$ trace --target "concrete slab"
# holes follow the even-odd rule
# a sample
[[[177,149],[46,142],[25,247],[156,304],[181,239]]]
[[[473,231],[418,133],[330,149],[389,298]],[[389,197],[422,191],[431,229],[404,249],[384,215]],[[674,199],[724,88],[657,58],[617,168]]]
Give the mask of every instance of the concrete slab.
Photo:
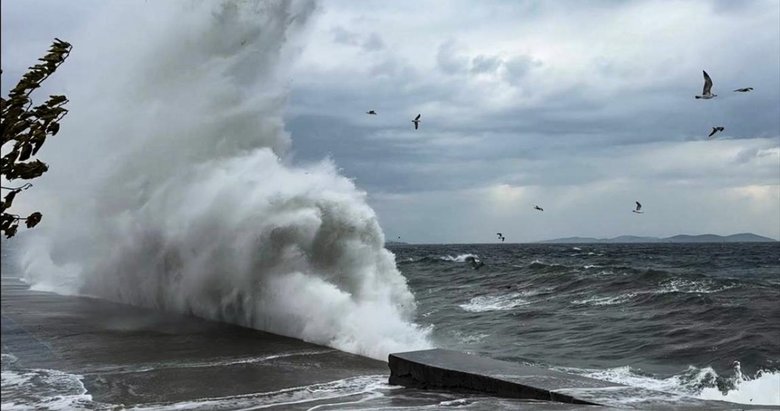
[[[499,398],[484,394],[394,387],[387,384],[389,373],[387,363],[358,356],[294,339],[222,323],[113,303],[96,299],[65,296],[33,291],[17,278],[6,276],[8,266],[3,265],[2,285],[3,408],[10,403],[16,409],[74,409],[227,410],[249,409],[318,410],[384,409],[403,410],[431,409],[496,410],[573,410],[571,405],[539,401]],[[6,390],[6,373],[13,379],[24,378],[24,386]],[[8,381],[12,387],[19,382]]]
[[[223,397],[281,390],[364,376],[387,376],[386,363],[290,338],[222,323],[128,306],[90,298],[71,297],[32,291],[19,280],[4,278],[2,286],[2,336],[3,352],[12,354],[25,368],[58,370],[84,376],[83,383],[96,402],[127,405],[162,402],[180,402],[212,397]]]
[[[572,404],[582,404],[601,405],[619,408],[663,409],[738,410],[751,409],[780,409],[780,407],[754,406],[717,401],[707,401],[679,395],[643,389],[564,373],[543,368],[496,360],[443,349],[434,349],[392,354],[388,357],[391,371],[390,383],[409,387],[447,389],[474,391],[502,397],[554,401]]]

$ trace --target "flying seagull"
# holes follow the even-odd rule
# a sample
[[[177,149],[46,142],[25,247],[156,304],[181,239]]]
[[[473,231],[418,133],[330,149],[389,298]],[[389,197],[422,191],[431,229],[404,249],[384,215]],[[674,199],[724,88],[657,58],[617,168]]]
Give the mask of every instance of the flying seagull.
[[[484,262],[472,256],[467,256],[469,257],[466,257],[465,261],[471,264],[472,268],[472,269],[477,270],[483,266],[484,266]]]
[[[744,93],[745,92],[749,92],[753,90],[753,88],[752,87],[748,87],[746,88],[740,88],[733,91],[736,92],[740,92]]]
[[[378,114],[374,111],[376,110],[371,110],[367,112],[365,113],[367,114],[372,115],[376,115]]]
[[[703,91],[701,96],[695,96],[696,99],[712,99],[718,95],[710,93],[713,85],[712,80],[708,74],[704,70],[703,72],[704,80],[704,84]]]
[[[412,122],[414,123],[415,130],[416,129],[418,129],[420,121],[421,115],[422,114],[418,114]]]
[[[535,204],[534,209],[541,211],[544,211],[543,208],[539,207],[541,206],[536,205]]]
[[[631,211],[638,214],[640,214],[644,212],[640,211],[642,207],[641,202],[640,204],[637,200],[636,203],[636,209]]]
[[[724,127],[720,126],[715,126],[717,127],[712,127],[712,130],[708,137],[709,138],[713,137],[716,133],[724,131]]]

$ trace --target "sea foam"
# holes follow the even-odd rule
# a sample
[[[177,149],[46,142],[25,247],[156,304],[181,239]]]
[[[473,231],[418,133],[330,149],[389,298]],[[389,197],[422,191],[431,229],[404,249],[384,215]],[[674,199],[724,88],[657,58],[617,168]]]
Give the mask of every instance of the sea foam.
[[[780,372],[774,371],[759,371],[751,378],[742,374],[738,363],[736,363],[733,376],[719,376],[715,370],[710,367],[698,368],[692,366],[682,373],[665,378],[656,378],[637,372],[627,366],[603,370],[585,370],[573,368],[559,368],[563,371],[584,375],[589,377],[647,389],[708,400],[718,400],[744,404],[763,405],[780,405]],[[723,387],[717,387],[718,380]]]
[[[294,167],[287,156],[293,140],[284,129],[283,114],[287,97],[285,74],[289,71],[315,7],[311,1],[109,3],[83,34],[71,39],[75,50],[58,75],[71,100],[60,134],[45,147],[51,170],[29,198],[39,204],[45,218],[27,245],[23,260],[26,279],[38,289],[96,296],[125,303],[190,314],[290,336],[384,360],[389,352],[429,347],[427,332],[413,323],[416,303],[390,252],[384,248],[384,235],[364,194],[329,161]]]

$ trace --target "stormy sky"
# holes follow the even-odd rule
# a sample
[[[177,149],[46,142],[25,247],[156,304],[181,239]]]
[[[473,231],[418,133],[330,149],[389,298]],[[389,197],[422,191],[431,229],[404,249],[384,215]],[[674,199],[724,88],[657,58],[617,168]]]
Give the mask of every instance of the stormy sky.
[[[442,1],[325,1],[321,2],[288,77],[290,93],[285,121],[293,138],[292,161],[302,165],[329,157],[362,189],[377,212],[388,239],[415,242],[492,242],[499,230],[513,243],[569,236],[668,235],[751,232],[780,239],[780,1],[750,1]],[[65,39],[92,18],[103,2],[2,2],[2,38],[3,92],[56,36]],[[702,69],[711,74],[717,98],[705,101],[692,98],[702,92]],[[726,127],[713,140],[706,139],[713,125]],[[644,215],[631,213],[635,200],[644,204]],[[410,119],[422,113],[421,129],[415,131]],[[732,93],[739,87],[755,87],[752,93]],[[378,116],[363,114],[373,108]],[[545,212],[532,210],[537,203]]]

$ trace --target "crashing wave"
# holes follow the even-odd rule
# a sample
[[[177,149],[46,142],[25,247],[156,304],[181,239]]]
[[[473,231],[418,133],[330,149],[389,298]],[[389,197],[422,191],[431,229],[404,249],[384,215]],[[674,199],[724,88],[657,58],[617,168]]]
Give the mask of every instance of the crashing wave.
[[[72,41],[82,53],[75,53],[65,66],[79,67],[80,73],[71,75],[69,114],[58,138],[47,144],[53,175],[36,187],[46,224],[29,243],[24,262],[26,279],[40,289],[96,296],[130,304],[180,312],[261,329],[381,359],[392,351],[429,347],[427,332],[413,323],[416,303],[390,252],[384,248],[384,235],[364,194],[329,161],[302,167],[291,166],[286,156],[292,140],[284,129],[283,114],[287,97],[284,78],[315,6],[311,1],[228,2],[167,2],[107,4],[95,27]],[[74,161],[71,153],[78,153],[90,162]],[[123,37],[121,52],[117,52],[114,39]]]

